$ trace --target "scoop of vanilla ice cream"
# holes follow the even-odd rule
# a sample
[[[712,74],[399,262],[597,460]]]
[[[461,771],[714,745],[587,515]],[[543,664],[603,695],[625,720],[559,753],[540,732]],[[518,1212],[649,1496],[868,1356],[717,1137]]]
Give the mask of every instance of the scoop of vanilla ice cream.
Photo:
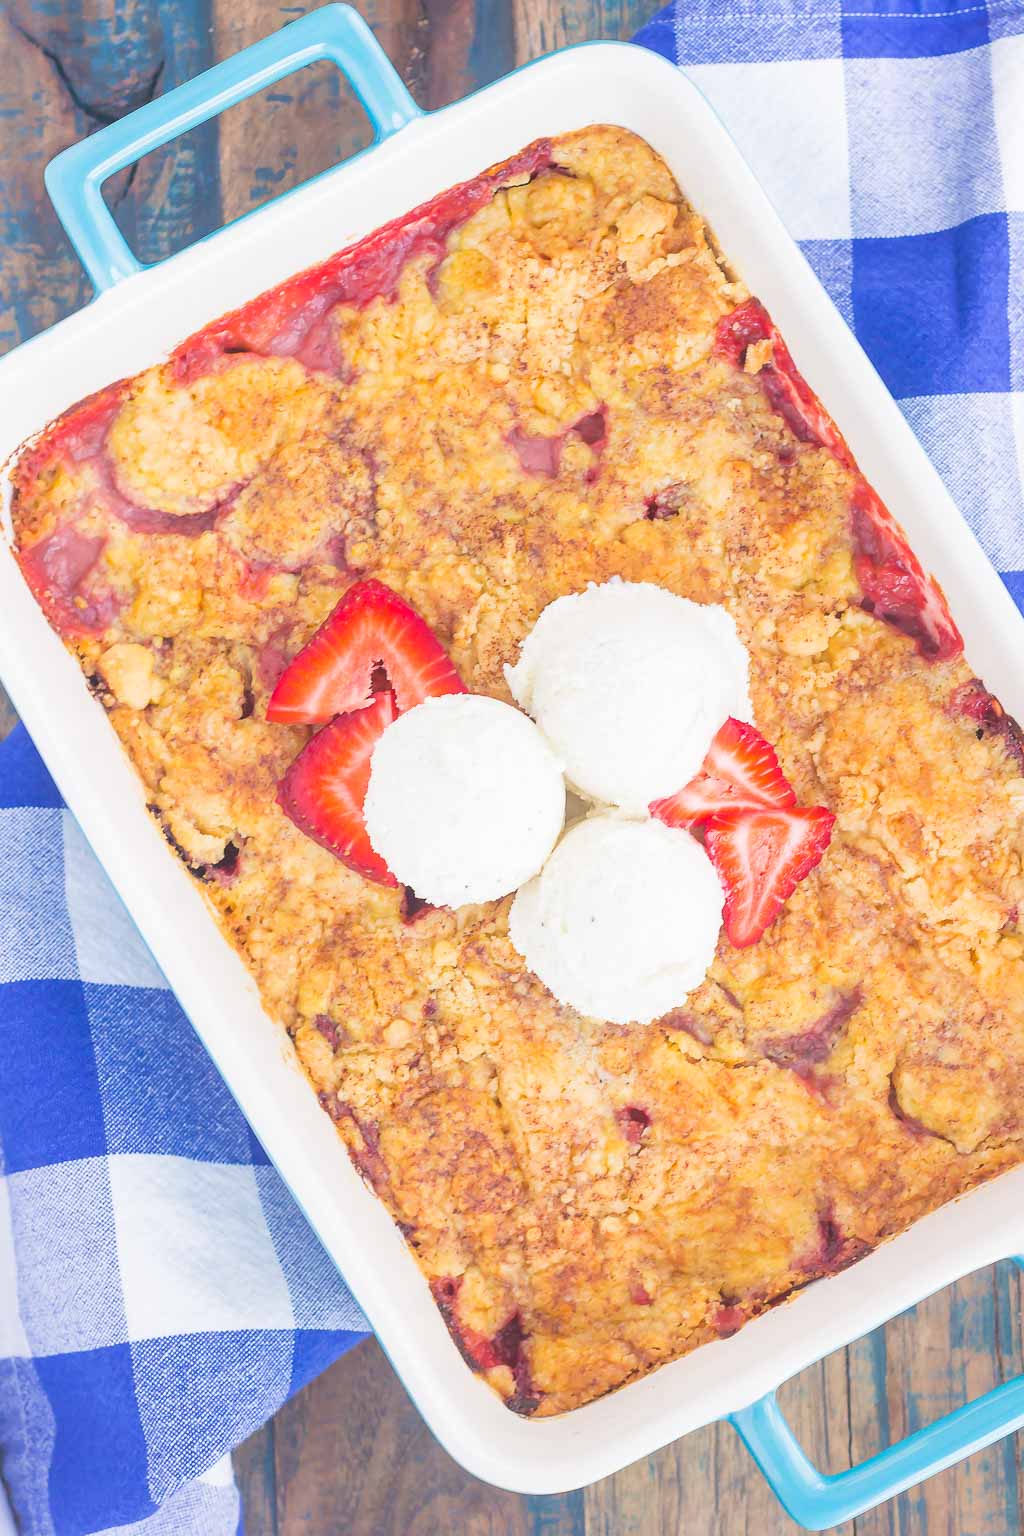
[[[570,784],[589,798],[642,816],[654,800],[673,794],[696,774],[715,734],[730,715],[749,722],[753,715],[748,693],[748,656],[729,614],[720,605],[700,605],[650,583],[628,583],[616,578],[578,594],[558,598],[545,609],[524,642],[517,665],[505,669],[513,697],[535,719],[563,761]]]
[[[655,820],[638,821],[602,811],[571,827],[539,875],[519,890],[511,908],[509,930],[513,945],[560,1002],[587,1016],[616,1023],[647,1023],[680,1005],[703,980],[716,951],[724,894],[706,852],[688,832],[670,828]]]
[[[513,891],[541,868],[562,830],[565,814],[565,786],[560,763],[534,722],[512,706],[485,696],[458,694],[429,699],[399,717],[385,731],[374,748],[363,815],[370,841],[397,879],[431,905],[452,907],[499,898]]]

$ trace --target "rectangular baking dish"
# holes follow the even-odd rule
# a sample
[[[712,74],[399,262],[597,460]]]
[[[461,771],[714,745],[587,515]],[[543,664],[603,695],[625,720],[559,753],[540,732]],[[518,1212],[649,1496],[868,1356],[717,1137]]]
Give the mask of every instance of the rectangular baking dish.
[[[327,5],[61,154],[47,170],[51,198],[97,289],[95,302],[0,361],[0,463],[66,407],[111,381],[149,366],[200,325],[535,139],[606,120],[636,131],[663,156],[749,286],[771,310],[805,375],[839,423],[865,473],[905,527],[915,551],[942,582],[976,668],[1013,714],[1024,715],[1021,617],[869,362],[824,293],[724,129],[697,89],[663,58],[626,44],[592,43],[541,59],[454,106],[426,116],[419,111],[362,20],[347,6]],[[1006,1384],[852,1471],[825,1478],[810,1466],[778,1411],[773,1389],[800,1370],[971,1270],[1024,1251],[1024,1167],[930,1216],[847,1272],[816,1284],[726,1341],[707,1346],[570,1415],[534,1422],[514,1416],[460,1360],[417,1266],[387,1212],[362,1182],[294,1060],[285,1032],[264,1014],[254,985],[147,812],[140,783],[74,661],[44,619],[11,557],[9,512],[0,550],[0,675],[69,804],[234,1095],[362,1307],[424,1418],[451,1454],[476,1476],[517,1491],[549,1494],[596,1480],[717,1418],[731,1418],[791,1515],[810,1529],[835,1525],[1024,1424],[1024,1377]],[[378,132],[375,147],[154,268],[141,268],[117,231],[101,197],[103,179],[164,142],[305,64],[332,59],[353,83]]]

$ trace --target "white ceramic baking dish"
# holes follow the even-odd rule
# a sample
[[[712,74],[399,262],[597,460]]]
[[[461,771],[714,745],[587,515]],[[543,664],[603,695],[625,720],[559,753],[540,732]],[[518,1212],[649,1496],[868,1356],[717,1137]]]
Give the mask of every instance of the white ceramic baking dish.
[[[975,667],[1013,713],[1024,716],[1021,618],[880,380],[797,250],[725,130],[696,88],[664,59],[629,45],[597,43],[547,57],[444,111],[422,116],[355,12],[332,4],[62,154],[50,169],[50,193],[100,292],[94,302],[0,362],[0,462],[66,407],[113,380],[152,364],[201,324],[536,138],[604,120],[633,129],[661,153],[747,283],[766,302],[805,375],[839,423],[861,465],[943,584]],[[604,1476],[700,1425],[731,1415],[791,1513],[809,1527],[828,1526],[1024,1423],[1024,1381],[1013,1382],[852,1472],[822,1479],[803,1458],[778,1415],[772,1392],[782,1381],[968,1271],[1024,1250],[1024,1169],[1017,1170],[928,1218],[842,1275],[820,1282],[727,1341],[708,1346],[573,1414],[536,1422],[517,1417],[463,1364],[398,1229],[362,1182],[291,1055],[283,1030],[265,1016],[252,982],[145,809],[141,786],[79,670],[43,617],[9,553],[9,517],[0,552],[0,675],[57,782],[237,1100],[358,1300],[423,1416],[448,1450],[471,1472],[503,1487],[537,1493],[565,1490]],[[299,66],[329,56],[350,76],[379,131],[376,147],[154,268],[140,269],[109,219],[98,187],[112,171]]]

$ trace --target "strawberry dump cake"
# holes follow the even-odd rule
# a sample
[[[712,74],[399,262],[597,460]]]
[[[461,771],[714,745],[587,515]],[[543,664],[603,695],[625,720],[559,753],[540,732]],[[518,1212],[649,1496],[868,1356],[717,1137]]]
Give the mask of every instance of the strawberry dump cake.
[[[1020,1160],[1024,1149],[1024,736],[972,671],[946,604],[800,374],[767,313],[731,270],[654,150],[622,129],[600,126],[542,142],[206,328],[162,364],[83,401],[24,451],[14,470],[13,526],[23,576],[81,667],[142,778],[149,807],[284,1027],[356,1165],[402,1226],[462,1355],[520,1413],[544,1416],[574,1407],[742,1324],[811,1280],[840,1270],[932,1208]],[[614,583],[655,588],[708,612],[702,643],[739,646],[746,662],[708,712],[685,692],[668,628],[635,672],[618,651],[600,664],[629,695],[628,739],[604,738],[554,675],[564,654],[587,682],[586,629],[553,645],[538,683],[530,638],[551,604]],[[374,752],[421,722],[474,716],[433,703],[479,694],[514,708],[551,741],[521,748],[538,773],[536,795],[469,788],[462,857],[445,859],[437,795],[488,756],[475,742],[410,804],[408,754]],[[400,879],[370,833],[397,863],[430,872],[471,862],[508,889],[501,897],[442,907]],[[678,782],[637,779],[638,741],[675,751],[665,722],[703,721]],[[574,949],[581,911],[601,925],[627,984],[613,997]],[[569,827],[516,832],[535,811],[559,818],[559,772],[591,800],[570,799]],[[668,1011],[656,987],[675,930],[681,941]],[[472,815],[510,818],[482,851],[472,846]]]

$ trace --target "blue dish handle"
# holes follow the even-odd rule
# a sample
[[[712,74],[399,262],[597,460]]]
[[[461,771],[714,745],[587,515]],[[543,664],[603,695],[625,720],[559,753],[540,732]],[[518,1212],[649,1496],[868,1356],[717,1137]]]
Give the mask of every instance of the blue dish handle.
[[[106,179],[167,142],[302,67],[325,58],[336,64],[350,81],[373,125],[378,143],[422,114],[365,21],[347,4],[328,4],[300,18],[62,152],[46,166],[45,184],[60,220],[98,294],[143,268],[123,239],[100,191]]]
[[[809,1531],[827,1530],[857,1516],[1024,1426],[1024,1375],[999,1386],[849,1470],[824,1476],[809,1460],[784,1417],[773,1392],[729,1418],[789,1516]],[[1024,1269],[1024,1256],[1013,1261]]]

